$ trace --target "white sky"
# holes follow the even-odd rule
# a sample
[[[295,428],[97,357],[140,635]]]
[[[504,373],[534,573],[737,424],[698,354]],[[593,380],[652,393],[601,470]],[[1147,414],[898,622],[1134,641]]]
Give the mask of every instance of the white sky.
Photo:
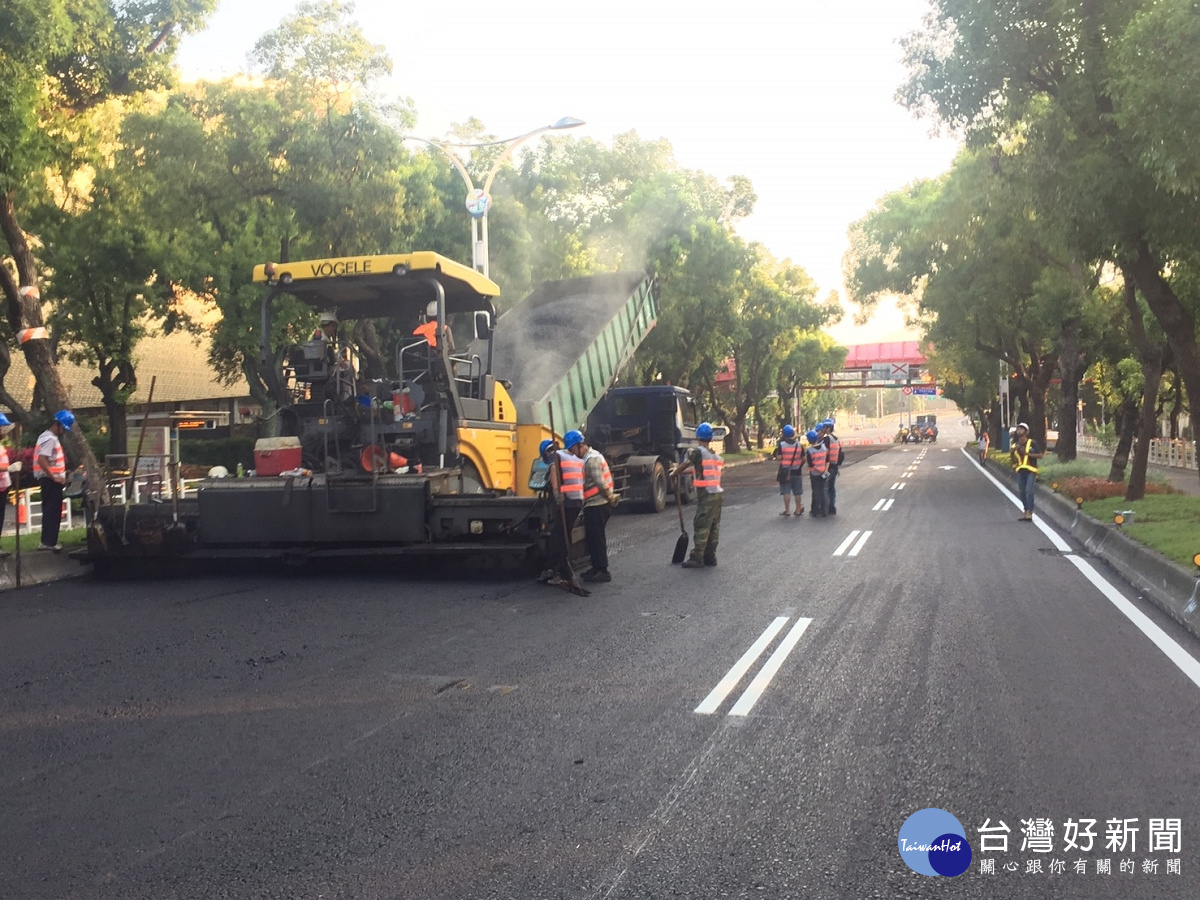
[[[661,0],[506,0],[400,4],[390,0],[358,0],[354,14],[371,41],[385,45],[394,61],[393,92],[413,98],[419,119],[413,134],[436,137],[473,115],[498,136],[518,135],[570,114],[588,123],[570,133],[610,143],[614,135],[634,129],[643,139],[669,139],[680,164],[718,176],[748,175],[759,197],[755,213],[738,227],[743,237],[803,266],[825,292],[836,289],[846,302],[840,272],[848,224],[864,215],[881,196],[919,178],[947,170],[957,147],[950,139],[930,137],[930,124],[913,118],[892,99],[904,76],[897,39],[920,25],[926,0],[743,0],[739,3],[678,3]],[[254,41],[295,9],[295,0],[224,0],[206,32],[184,40],[178,60],[186,77],[219,77],[241,71]],[[831,331],[839,341],[852,343],[899,338],[901,314],[883,311],[865,328],[854,330],[849,315]]]

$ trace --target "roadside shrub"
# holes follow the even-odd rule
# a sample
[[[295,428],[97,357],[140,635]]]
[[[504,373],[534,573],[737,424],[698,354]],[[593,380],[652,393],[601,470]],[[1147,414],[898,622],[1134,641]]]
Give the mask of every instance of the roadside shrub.
[[[1118,482],[1110,482],[1103,478],[1093,477],[1070,477],[1058,480],[1058,493],[1071,499],[1081,498],[1085,501],[1105,499],[1122,498],[1126,490],[1126,484]],[[1176,494],[1180,492],[1169,484],[1148,482],[1146,486],[1146,494]],[[1048,485],[1049,481],[1043,478],[1042,482]]]

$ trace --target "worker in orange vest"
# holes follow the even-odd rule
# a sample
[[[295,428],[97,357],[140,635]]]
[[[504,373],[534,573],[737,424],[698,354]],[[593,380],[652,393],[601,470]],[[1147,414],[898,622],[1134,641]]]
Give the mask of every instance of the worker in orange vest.
[[[812,493],[810,513],[810,517],[824,517],[828,516],[826,492],[826,483],[828,479],[828,465],[829,453],[817,429],[808,431],[806,436],[809,446],[806,451],[806,460],[809,470]]]
[[[779,515],[786,516],[791,515],[790,505],[793,495],[795,499],[795,517],[804,513],[803,498],[803,467],[805,460],[804,448],[792,425],[786,423],[782,430],[782,438],[776,445],[773,456],[780,458],[780,466],[777,477],[783,499],[783,510]]]

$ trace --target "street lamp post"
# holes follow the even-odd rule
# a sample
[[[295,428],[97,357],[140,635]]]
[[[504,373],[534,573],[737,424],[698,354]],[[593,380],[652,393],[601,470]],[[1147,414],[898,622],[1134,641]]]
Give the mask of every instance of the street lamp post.
[[[450,143],[406,135],[405,140],[416,140],[436,148],[448,157],[463,180],[467,189],[466,208],[471,217],[472,241],[472,263],[474,269],[489,278],[488,226],[487,215],[491,205],[490,191],[493,180],[500,168],[518,146],[531,138],[548,131],[569,129],[585,125],[583,121],[569,116],[562,118],[551,124],[509,139],[477,143]],[[482,189],[477,188],[465,166],[451,148],[472,148],[503,145],[504,149],[487,173]]]

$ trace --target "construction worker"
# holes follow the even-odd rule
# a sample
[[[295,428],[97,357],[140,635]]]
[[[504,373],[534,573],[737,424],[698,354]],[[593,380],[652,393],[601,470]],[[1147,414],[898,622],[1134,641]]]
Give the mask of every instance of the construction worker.
[[[1036,460],[1044,456],[1044,452],[1030,438],[1028,425],[1020,422],[1016,428],[1016,433],[1010,452],[1010,458],[1017,475],[1018,491],[1024,510],[1023,514],[1019,517],[1019,521],[1033,521],[1035,491],[1038,469]]]
[[[10,461],[7,448],[4,444],[0,443],[0,533],[3,532],[5,513],[8,502],[8,496],[12,481],[10,473]],[[0,413],[0,434],[7,434],[13,427],[12,423],[5,414]],[[8,555],[7,551],[0,551],[0,558]],[[16,467],[19,471],[19,462]]]
[[[602,453],[590,446],[585,438],[573,447],[575,454],[583,459],[584,473],[583,514],[586,544],[592,566],[581,575],[584,581],[606,583],[612,580],[609,570],[606,537],[606,524],[612,510],[620,501],[613,488],[613,478],[608,463]]]
[[[809,467],[810,481],[812,492],[810,517],[827,517],[826,485],[828,477],[828,450],[816,429],[808,431],[806,435],[809,446],[806,451],[806,461]]]
[[[694,520],[693,533],[694,548],[681,567],[691,569],[717,565],[716,551],[719,541],[719,529],[723,499],[721,479],[724,462],[722,457],[711,449],[713,426],[707,422],[701,422],[696,429],[696,438],[700,445],[690,450],[684,462],[671,467],[670,476],[677,476],[690,469],[695,472],[694,485],[697,490],[697,507]]]
[[[829,476],[826,482],[826,491],[827,511],[829,515],[837,515],[836,492],[836,485],[841,465],[844,461],[844,452],[839,438],[834,434],[833,430],[835,423],[832,418],[827,418],[822,423],[822,438],[828,452],[828,458],[827,463]]]
[[[76,420],[72,412],[64,409],[55,413],[51,424],[39,437],[35,448],[33,462],[33,473],[41,489],[42,525],[41,542],[37,550],[59,552],[63,549],[58,540],[61,521],[63,494],[66,481],[66,460],[60,437],[71,430]]]
[[[790,509],[792,497],[795,496],[795,516],[803,515],[803,476],[802,471],[805,458],[803,444],[797,437],[793,426],[787,423],[782,430],[782,438],[773,450],[773,457],[780,457],[780,466],[777,478],[783,500],[783,511],[779,514],[786,517],[792,514]]]
[[[578,430],[570,430],[563,437],[564,450],[547,449],[553,461],[550,471],[551,490],[563,513],[554,516],[549,541],[549,567],[540,575],[538,580],[557,585],[573,581],[573,576],[568,550],[572,532],[583,506],[585,468],[582,456],[572,451],[583,442],[583,436]]]

